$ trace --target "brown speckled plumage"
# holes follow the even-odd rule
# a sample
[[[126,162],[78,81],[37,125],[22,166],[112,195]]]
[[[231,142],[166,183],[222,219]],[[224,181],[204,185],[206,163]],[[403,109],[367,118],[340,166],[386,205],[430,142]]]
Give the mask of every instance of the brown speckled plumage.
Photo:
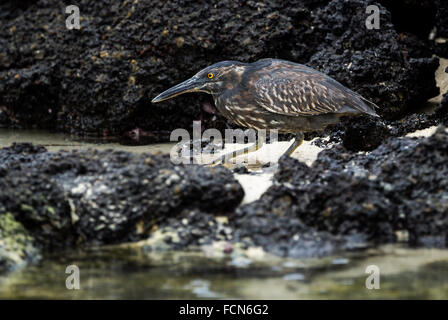
[[[160,94],[152,102],[159,102],[185,92],[202,91],[212,95],[217,109],[226,118],[240,126],[256,129],[276,129],[280,132],[295,133],[322,129],[330,124],[337,123],[341,116],[354,116],[362,114],[377,115],[374,109],[375,105],[328,76],[318,71],[303,65],[283,60],[273,59],[263,59],[250,64],[233,61],[223,61],[210,66],[200,71],[190,79]]]

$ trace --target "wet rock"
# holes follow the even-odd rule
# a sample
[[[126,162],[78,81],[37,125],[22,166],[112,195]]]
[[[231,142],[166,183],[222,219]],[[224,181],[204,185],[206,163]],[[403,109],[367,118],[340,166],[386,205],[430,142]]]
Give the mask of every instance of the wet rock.
[[[345,117],[341,118],[341,120],[338,124],[329,126],[322,131],[306,133],[306,138],[308,141],[320,136],[314,143],[320,147],[327,147],[332,145],[335,143],[342,143],[346,149],[353,151],[371,151],[377,147],[387,138],[393,135],[392,130],[396,127],[389,127],[388,122],[381,119],[368,116],[360,116],[355,118]]]
[[[0,128],[16,128],[16,120],[11,117],[11,113],[6,107],[2,106],[0,106]]]
[[[440,114],[444,114],[444,115],[448,114],[448,92],[443,95],[440,105],[440,108],[435,112],[439,112]],[[448,73],[448,67],[447,70],[444,72]]]
[[[5,169],[10,166],[14,166],[14,164],[19,164],[26,162],[31,162],[36,154],[42,153],[47,151],[45,147],[39,145],[35,145],[31,143],[13,143],[10,147],[6,147],[1,149],[0,156],[0,169]]]
[[[261,200],[257,201],[253,204],[245,205],[238,209],[231,220],[234,230],[234,240],[244,243],[248,247],[256,247],[261,246],[264,250],[279,256],[286,256],[299,258],[321,256],[333,254],[340,250],[349,249],[358,245],[365,247],[365,239],[350,242],[340,236],[332,234],[326,231],[320,231],[312,227],[305,225],[301,219],[296,216],[290,214],[286,208],[291,203],[289,194],[285,193],[281,193],[279,199],[275,199],[275,204],[272,205],[273,210],[266,210],[264,199],[269,199],[273,200],[273,198],[263,196]]]
[[[234,173],[241,174],[249,174],[250,172],[247,168],[246,166],[242,165],[240,166],[236,166],[233,170]]]
[[[14,217],[18,221],[31,233],[36,240],[36,245],[51,249],[62,248],[73,245],[77,241],[71,219],[71,211],[69,202],[62,187],[49,177],[39,172],[39,168],[32,169],[25,172],[22,171],[15,166],[15,170],[10,167],[2,177],[0,183],[0,215],[10,212]]]
[[[82,19],[80,30],[66,30],[65,17],[60,1],[47,0],[22,3],[8,1],[1,4],[0,43],[3,50],[0,54],[0,106],[8,110],[8,117],[17,121],[14,125],[25,127],[50,127],[80,135],[109,136],[125,136],[137,129],[150,133],[153,140],[179,127],[191,130],[192,120],[201,119],[205,127],[224,129],[227,125],[221,116],[206,111],[212,103],[209,96],[198,94],[186,95],[159,105],[151,105],[150,100],[158,93],[195,73],[200,69],[214,62],[232,59],[247,62],[266,57],[284,58],[306,64],[322,70],[381,106],[381,114],[387,118],[399,117],[437,93],[433,75],[438,61],[415,47],[424,48],[416,41],[412,41],[407,50],[403,49],[389,12],[382,7],[381,30],[366,30],[365,25],[367,0],[292,0],[279,3],[249,1],[244,5],[228,0],[215,4],[190,1],[142,1],[111,4],[107,1],[78,1]],[[2,125],[9,126],[11,122],[1,120]],[[403,50],[412,53],[404,55]]]
[[[238,207],[243,195],[241,187],[233,178],[231,172],[222,167],[174,166],[166,155],[135,155],[125,152],[78,151],[51,153],[32,145],[19,144],[0,150],[0,159],[5,159],[0,182],[0,216],[9,213],[32,234],[38,244],[46,248],[72,246],[79,244],[100,244],[147,239],[144,250],[186,249],[221,243],[246,248],[261,247],[268,252],[281,256],[304,257],[328,255],[343,250],[360,250],[377,243],[398,241],[397,234],[406,233],[410,245],[446,247],[448,216],[448,165],[448,131],[441,126],[435,134],[427,138],[388,138],[372,152],[352,152],[339,143],[321,152],[311,167],[289,157],[282,157],[272,186],[257,201]]]
[[[76,244],[101,244],[144,239],[155,225],[170,217],[175,217],[183,210],[187,208],[204,210],[210,214],[223,214],[234,209],[240,202],[244,195],[242,188],[230,171],[221,166],[214,167],[173,165],[168,155],[135,155],[125,152],[76,151],[52,153],[40,152],[29,152],[26,160],[9,162],[3,170],[3,176],[0,182],[0,212],[11,212],[36,238],[38,243],[47,248],[72,246]],[[7,153],[10,158],[13,151],[35,151],[31,145],[16,145],[12,147],[0,150],[0,154]],[[23,152],[18,158],[26,156]]]
[[[5,214],[0,214],[0,273],[11,271],[24,266],[29,263],[35,262],[40,259],[40,254],[38,249],[34,245],[34,241],[27,230],[18,222],[14,218],[9,212]]]
[[[409,133],[415,132],[417,130],[425,129],[430,127],[439,125],[448,126],[448,94],[445,94],[442,98],[441,103],[435,107],[434,111],[430,113],[418,113],[407,116],[401,120],[386,122],[390,128],[390,136],[403,136]]]
[[[445,94],[440,104],[434,107],[432,111],[428,112],[420,112],[408,115],[398,120],[386,120],[366,116],[354,118],[342,118],[339,124],[331,126],[320,132],[311,132],[305,134],[307,140],[312,140],[313,138],[320,137],[314,143],[321,147],[331,146],[335,143],[342,143],[346,149],[353,151],[370,151],[376,148],[390,137],[401,137],[416,131],[439,125],[448,126],[448,94]]]
[[[183,210],[178,216],[168,219],[160,224],[157,229],[146,241],[144,248],[145,251],[162,250],[181,250],[187,248],[198,248],[205,245],[209,245],[215,242],[224,241],[231,242],[233,238],[233,230],[228,223],[227,218],[223,217],[215,216],[197,209],[191,210]]]
[[[346,149],[354,151],[369,151],[374,149],[380,145],[390,134],[390,130],[386,126],[386,125],[377,119],[370,117],[365,117],[354,120],[356,121],[351,120],[349,126],[348,124],[342,136],[343,144]]]
[[[367,244],[365,237],[357,235],[349,238],[330,234],[325,231],[318,231],[305,225],[296,217],[268,213],[264,213],[262,207],[250,207],[251,211],[245,211],[246,206],[241,209],[237,209],[236,213],[225,216],[214,216],[198,210],[185,210],[175,218],[170,218],[160,224],[155,232],[151,233],[150,237],[144,241],[143,251],[156,251],[196,249],[210,250],[210,246],[222,254],[229,254],[236,248],[244,252],[256,247],[261,247],[268,252],[276,255],[300,258],[322,256],[333,254],[341,250],[351,250],[365,248]]]
[[[280,160],[279,169],[275,177],[275,182],[259,200],[239,208],[236,214],[250,223],[243,230],[251,230],[250,225],[256,234],[246,233],[255,243],[269,249],[273,243],[287,252],[291,249],[291,237],[296,233],[300,239],[301,234],[316,230],[314,240],[327,239],[331,249],[333,243],[340,243],[344,248],[344,236],[359,239],[358,243],[365,246],[370,242],[396,242],[396,231],[407,230],[411,244],[426,245],[437,242],[438,246],[447,246],[448,195],[446,186],[448,182],[448,131],[441,126],[434,135],[428,138],[390,138],[383,144],[369,154],[351,152],[339,144],[321,153],[311,168],[290,157],[285,157]],[[333,242],[332,236],[336,236],[339,242]],[[328,232],[322,237],[320,232]]]

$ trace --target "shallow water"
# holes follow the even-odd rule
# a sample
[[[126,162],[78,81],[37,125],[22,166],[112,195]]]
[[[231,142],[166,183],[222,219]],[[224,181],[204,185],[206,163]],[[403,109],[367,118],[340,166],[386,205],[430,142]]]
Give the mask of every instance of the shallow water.
[[[353,299],[378,298],[448,299],[448,250],[431,249],[413,249],[397,244],[359,252],[345,253],[330,257],[306,259],[282,259],[262,252],[249,256],[232,254],[226,255],[207,252],[145,252],[142,247],[137,245],[104,247],[80,251],[70,251],[47,257],[37,264],[0,276],[0,298],[118,299],[178,299],[185,298],[202,299],[206,298],[271,299]],[[124,150],[134,152],[168,152],[174,145],[169,143],[146,146],[125,146],[114,143],[93,143],[78,141],[67,135],[35,131],[0,130],[0,147],[8,146],[13,142],[31,142],[44,145],[51,151],[88,148]],[[66,266],[75,264],[80,268],[80,290],[68,290],[65,285],[66,277]],[[380,289],[367,289],[365,283],[368,276],[365,271],[368,265],[377,265],[380,271]],[[260,181],[246,180],[248,187],[246,201],[255,200],[260,190],[249,186],[264,180],[264,188],[269,182],[266,175],[260,174]],[[258,175],[245,175],[252,179]]]
[[[67,134],[59,133],[51,133],[41,130],[22,130],[0,129],[0,148],[9,146],[14,142],[19,143],[30,142],[42,145],[46,147],[48,151],[71,150],[81,150],[90,148],[94,148],[100,150],[105,150],[109,149],[120,150],[139,153],[169,152],[175,143],[165,143],[140,146],[128,146],[113,142],[101,142],[97,141],[91,142],[78,139]]]
[[[318,259],[282,259],[269,257],[250,260],[242,264],[234,263],[231,257],[210,258],[198,253],[176,252],[146,254],[137,249],[127,250],[116,248],[92,250],[88,252],[68,252],[62,255],[45,259],[40,263],[15,272],[0,278],[0,298],[101,299],[204,299],[208,298],[229,299],[366,299],[374,298],[389,299],[401,298],[420,299],[448,299],[448,250],[408,249],[398,246],[386,246],[381,248],[357,254],[348,254]],[[65,285],[66,277],[65,270],[67,266],[74,264],[80,268],[80,290],[68,290]],[[365,283],[368,276],[365,272],[366,266],[376,264],[380,269],[380,289],[367,289]]]

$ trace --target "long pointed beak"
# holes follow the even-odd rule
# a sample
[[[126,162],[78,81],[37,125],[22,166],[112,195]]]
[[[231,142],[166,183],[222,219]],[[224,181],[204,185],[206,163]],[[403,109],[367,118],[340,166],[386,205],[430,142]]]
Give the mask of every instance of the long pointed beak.
[[[151,102],[154,103],[160,102],[174,97],[184,93],[191,92],[195,92],[200,90],[200,84],[197,79],[193,78],[191,78],[163,92],[154,98]]]

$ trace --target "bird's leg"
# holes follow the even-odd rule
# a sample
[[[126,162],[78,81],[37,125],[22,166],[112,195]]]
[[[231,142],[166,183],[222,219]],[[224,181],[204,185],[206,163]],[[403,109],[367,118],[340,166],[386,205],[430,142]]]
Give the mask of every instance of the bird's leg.
[[[241,149],[227,153],[219,157],[212,162],[213,164],[222,163],[228,162],[229,160],[234,158],[242,154],[247,154],[258,150],[262,147],[265,142],[266,137],[263,135],[259,134],[258,137],[257,141],[255,141],[255,143],[248,147],[245,147]]]
[[[282,157],[285,156],[291,156],[294,151],[301,145],[304,139],[304,135],[302,132],[295,134],[295,138],[294,141],[290,147],[283,153]]]

